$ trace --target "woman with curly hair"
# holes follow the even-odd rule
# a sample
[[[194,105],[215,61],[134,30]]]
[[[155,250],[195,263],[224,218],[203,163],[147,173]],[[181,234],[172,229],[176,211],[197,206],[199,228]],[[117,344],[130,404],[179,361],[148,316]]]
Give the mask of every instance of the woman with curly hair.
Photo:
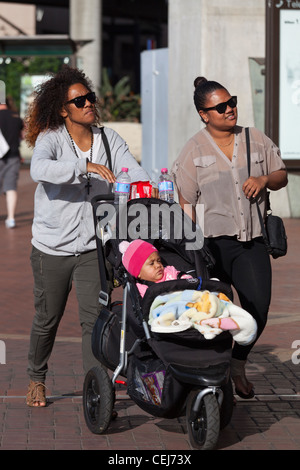
[[[85,373],[97,364],[91,349],[91,333],[98,314],[98,297],[100,290],[100,283],[91,200],[95,195],[107,193],[122,167],[128,167],[131,181],[149,181],[149,176],[139,165],[130,152],[124,140],[112,129],[104,128],[110,146],[112,165],[112,171],[107,167],[108,163],[102,136],[99,107],[97,99],[90,82],[82,71],[65,66],[60,72],[43,82],[37,90],[26,120],[26,140],[34,149],[31,164],[31,175],[34,181],[38,183],[35,195],[31,262],[34,279],[34,296],[36,313],[33,320],[28,361],[28,371],[30,382],[27,397],[27,406],[46,407],[45,381],[48,368],[47,364],[54,344],[57,329],[63,314],[71,287],[74,281],[79,308],[79,316],[82,329],[82,346],[83,362]]]

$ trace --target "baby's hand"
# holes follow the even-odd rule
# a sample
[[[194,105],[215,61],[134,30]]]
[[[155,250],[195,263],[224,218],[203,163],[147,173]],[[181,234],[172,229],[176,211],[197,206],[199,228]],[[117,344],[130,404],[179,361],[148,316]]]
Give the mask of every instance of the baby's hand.
[[[213,328],[220,328],[221,319],[215,318],[208,318],[210,319],[205,319],[200,321],[200,324],[203,325],[207,325],[212,327]]]
[[[203,320],[199,323],[211,326],[213,328],[218,328],[224,330],[232,330],[239,329],[239,327],[235,321],[231,318],[227,317],[228,318],[212,318]]]

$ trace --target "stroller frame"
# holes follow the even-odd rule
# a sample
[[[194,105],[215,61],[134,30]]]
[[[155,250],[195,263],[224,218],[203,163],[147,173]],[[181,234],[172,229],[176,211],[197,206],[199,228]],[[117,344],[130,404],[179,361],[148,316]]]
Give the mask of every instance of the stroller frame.
[[[123,295],[122,314],[121,323],[120,346],[120,361],[113,374],[112,379],[112,384],[117,383],[117,378],[121,373],[127,369],[127,364],[128,356],[133,353],[137,346],[142,340],[137,338],[134,344],[131,349],[127,352],[125,347],[126,341],[126,332],[127,310],[127,299],[130,292],[131,287],[129,282],[127,282],[123,290]],[[148,327],[144,319],[143,321],[143,326],[145,334],[146,339],[150,339],[150,333]]]
[[[188,387],[189,392],[186,399],[186,422],[189,438],[192,448],[202,450],[209,450],[215,448],[219,437],[219,433],[230,421],[233,409],[233,394],[228,362],[224,362],[199,369],[195,373],[195,367],[188,371],[184,367],[174,364],[170,364],[169,368],[172,375],[177,381]],[[142,342],[151,340],[151,336],[146,319],[141,319],[145,337],[141,339],[137,337],[130,349],[126,350],[128,306],[128,299],[133,293],[129,274],[125,272],[124,277],[122,313],[121,311],[119,361],[110,378],[104,365],[99,362],[99,366],[95,367],[87,373],[84,383],[83,398],[84,417],[88,428],[95,434],[104,434],[115,416],[113,409],[115,400],[115,385],[120,383],[126,385],[126,381],[118,380],[119,375],[127,377],[128,359],[136,350]],[[100,312],[108,307],[109,303],[107,280],[103,275],[104,258],[102,241],[97,237],[97,245],[101,282],[101,291],[99,295],[99,302],[102,306]],[[92,201],[94,212],[95,227],[97,223],[96,208],[100,201],[112,201],[113,195],[98,196]],[[180,409],[178,416],[182,414]]]

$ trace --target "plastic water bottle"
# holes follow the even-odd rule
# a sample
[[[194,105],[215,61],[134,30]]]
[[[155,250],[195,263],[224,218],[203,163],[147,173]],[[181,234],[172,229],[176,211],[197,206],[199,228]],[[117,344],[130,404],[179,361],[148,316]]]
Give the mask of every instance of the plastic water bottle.
[[[116,182],[114,184],[114,203],[117,204],[126,204],[129,199],[130,193],[130,185],[131,181],[129,176],[128,173],[128,168],[123,167],[120,173],[118,174],[116,178]]]
[[[168,173],[168,169],[166,168],[162,168],[161,170],[161,174],[159,177],[158,184],[159,194],[159,198],[165,201],[172,203],[174,202],[174,187],[173,182],[171,177]]]

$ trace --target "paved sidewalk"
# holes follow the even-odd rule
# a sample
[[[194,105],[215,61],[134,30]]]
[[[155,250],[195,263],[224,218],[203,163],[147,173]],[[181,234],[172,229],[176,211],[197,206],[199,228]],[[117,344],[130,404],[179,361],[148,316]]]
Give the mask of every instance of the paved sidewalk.
[[[29,337],[33,313],[32,276],[29,260],[34,187],[27,169],[22,169],[20,178],[18,210],[15,229],[9,230],[4,227],[4,195],[0,199],[0,266],[1,284],[0,307],[0,347],[6,345],[6,364],[0,364],[0,450],[105,450],[113,452],[125,450],[135,451],[144,450],[167,452],[172,451],[191,452],[184,418],[170,420],[153,417],[144,412],[128,398],[124,388],[117,391],[117,410],[120,416],[111,425],[106,435],[97,436],[90,433],[84,421],[82,402],[82,385],[84,377],[82,371],[80,330],[78,319],[75,292],[71,293],[64,318],[61,323],[51,360],[47,384],[50,403],[46,409],[30,409],[25,406],[25,397],[28,381],[26,373]],[[231,423],[221,432],[218,446],[219,450],[300,450],[300,362],[299,279],[300,257],[299,245],[300,219],[287,219],[286,226],[288,235],[289,251],[286,257],[273,262],[273,298],[267,328],[251,354],[248,369],[250,378],[255,384],[257,396],[249,401],[238,399]]]

